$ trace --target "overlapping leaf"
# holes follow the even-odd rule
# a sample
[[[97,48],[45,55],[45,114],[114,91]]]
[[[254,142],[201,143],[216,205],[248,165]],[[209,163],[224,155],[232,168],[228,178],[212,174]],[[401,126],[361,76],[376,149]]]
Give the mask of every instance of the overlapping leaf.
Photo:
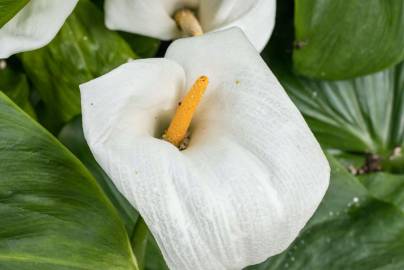
[[[395,147],[402,146],[404,142],[403,130],[404,124],[404,116],[403,112],[404,97],[402,93],[404,89],[404,65],[400,64],[393,68],[367,76],[345,81],[319,81],[306,79],[298,76],[283,68],[277,69],[278,77],[288,93],[304,115],[313,131],[324,146],[350,151],[368,153],[377,153],[387,157]]]
[[[359,177],[364,186],[365,186],[371,195],[381,200],[392,203],[402,210],[404,213],[404,175],[395,175],[382,172],[366,175],[364,175]]]
[[[146,248],[146,252],[144,262],[144,269],[147,270],[169,270],[168,267],[165,262],[161,252],[156,242],[153,237],[150,234],[148,238],[148,243]]]
[[[311,0],[295,0],[295,27],[296,39],[293,57],[295,69],[300,73],[312,77],[326,79],[345,79],[376,72],[396,64],[404,59],[404,2],[393,0],[325,0],[321,1]]]
[[[137,269],[135,259],[130,248],[129,240],[121,220],[107,198],[82,164],[51,135],[13,104],[4,94],[0,93],[0,250],[0,269],[11,269],[30,270],[34,269],[49,270],[83,269],[90,270],[120,270]]]
[[[139,35],[125,32],[119,32],[119,33],[126,41],[130,46],[135,53],[141,58],[149,58],[155,56],[155,55],[158,51],[160,45],[160,41],[157,39],[149,37]]]
[[[25,74],[19,72],[9,67],[6,68],[0,71],[0,91],[3,91],[7,95],[21,108],[32,117],[35,117],[35,113],[29,100],[29,86]]]

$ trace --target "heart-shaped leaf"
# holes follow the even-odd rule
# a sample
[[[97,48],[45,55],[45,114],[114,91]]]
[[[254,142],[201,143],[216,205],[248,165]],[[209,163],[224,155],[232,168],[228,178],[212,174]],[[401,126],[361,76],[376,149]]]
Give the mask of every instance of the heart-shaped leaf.
[[[81,163],[51,135],[9,100],[4,94],[0,93],[0,250],[0,269],[9,269],[30,270],[34,269],[49,270],[74,270],[120,270],[137,269],[136,262],[131,250],[128,237],[123,224],[117,213],[96,182]]]
[[[404,59],[404,2],[393,0],[351,0],[347,1],[325,0],[320,1],[314,0],[297,0],[295,4],[295,46],[293,54],[294,68],[301,74],[316,78],[329,79],[346,79],[379,71],[398,63]]]
[[[25,52],[20,56],[29,78],[33,83],[53,119],[59,119],[61,123],[65,123],[80,113],[80,101],[79,84],[86,82],[107,72],[121,64],[136,57],[128,44],[117,33],[107,30],[104,24],[103,15],[94,4],[86,0],[81,0],[56,37],[47,47],[31,52]]]
[[[3,26],[21,10],[29,1],[30,0],[0,0],[0,28]]]

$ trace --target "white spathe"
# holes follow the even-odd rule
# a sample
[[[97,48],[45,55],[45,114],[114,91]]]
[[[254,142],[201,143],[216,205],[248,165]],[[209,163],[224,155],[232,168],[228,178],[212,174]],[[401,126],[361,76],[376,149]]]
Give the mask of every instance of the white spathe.
[[[325,156],[301,115],[263,60],[238,28],[208,34],[198,37],[180,39],[171,44],[165,58],[136,60],[120,67],[101,77],[81,85],[83,124],[86,139],[97,161],[110,177],[118,189],[141,214],[156,239],[170,269],[214,270],[227,269],[241,269],[245,266],[258,263],[282,251],[288,247],[315,211],[328,187],[330,169]],[[190,144],[186,150],[180,151],[174,146],[160,138],[175,110],[180,99],[200,75],[207,75],[210,82],[192,123]]]
[[[113,30],[120,30],[144,35],[166,40],[174,39],[182,36],[173,18],[175,11],[184,7],[197,10],[197,14],[204,32],[208,32],[220,30],[236,26],[242,29],[258,51],[262,51],[272,32],[275,22],[276,0],[146,0],[122,0],[118,1],[112,0],[105,0],[105,18],[107,27]]]
[[[67,18],[73,10],[78,1],[79,0],[65,0],[61,1],[49,0],[32,0],[9,21],[2,27],[0,29],[0,59],[7,58],[12,55],[20,52],[34,50],[42,47],[49,43],[55,36]]]

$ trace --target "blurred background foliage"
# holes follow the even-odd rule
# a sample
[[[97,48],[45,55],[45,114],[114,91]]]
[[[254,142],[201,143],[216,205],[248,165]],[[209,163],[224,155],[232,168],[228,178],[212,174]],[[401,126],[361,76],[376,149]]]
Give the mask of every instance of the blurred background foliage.
[[[277,19],[274,32],[262,55],[302,114],[327,154],[332,170],[330,188],[316,213],[292,245],[285,252],[249,269],[404,269],[404,132],[404,2],[393,0],[323,0],[279,0],[277,4]],[[55,39],[44,48],[10,57],[0,73],[0,123],[0,178],[9,180],[0,182],[0,222],[2,227],[13,228],[0,234],[0,253],[9,259],[0,261],[0,269],[32,269],[32,265],[41,265],[41,269],[140,269],[155,270],[168,269],[154,240],[136,211],[119,193],[94,159],[84,139],[81,123],[79,84],[97,77],[128,61],[139,58],[162,56],[169,43],[142,36],[106,30],[103,20],[103,0],[81,0]],[[12,6],[8,14],[0,14],[2,18],[12,17],[26,1],[7,1],[1,2]],[[68,210],[58,217],[61,208]],[[20,168],[17,173],[9,168]]]

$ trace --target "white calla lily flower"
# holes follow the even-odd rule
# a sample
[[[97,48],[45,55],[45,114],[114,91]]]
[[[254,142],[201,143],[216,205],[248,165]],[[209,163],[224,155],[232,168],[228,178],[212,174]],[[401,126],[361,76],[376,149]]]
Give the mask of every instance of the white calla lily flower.
[[[21,52],[28,51],[40,48],[48,44],[56,35],[69,15],[70,15],[78,1],[79,0],[65,0],[61,1],[47,0],[32,0],[27,3],[13,18],[0,28],[0,58],[7,58],[12,55]]]
[[[208,32],[220,30],[236,26],[242,29],[257,49],[261,51],[265,46],[272,32],[275,22],[276,0],[146,0],[122,0],[118,1],[112,0],[105,0],[105,8],[106,24],[109,29],[125,31],[144,35],[166,40],[176,39],[183,35],[177,26],[178,21],[174,20],[175,14],[178,10],[184,9],[194,10],[204,33]]]
[[[241,269],[246,266],[258,263],[286,249],[316,210],[328,186],[330,169],[325,156],[301,115],[261,57],[238,28],[175,41],[169,47],[165,58],[136,60],[123,65],[101,77],[81,85],[83,124],[86,139],[96,159],[115,184],[118,189],[141,214],[156,240],[170,269],[216,270],[221,269]],[[210,82],[196,112],[190,128],[191,135],[188,147],[182,151],[161,137],[185,92],[200,75],[206,75]]]

